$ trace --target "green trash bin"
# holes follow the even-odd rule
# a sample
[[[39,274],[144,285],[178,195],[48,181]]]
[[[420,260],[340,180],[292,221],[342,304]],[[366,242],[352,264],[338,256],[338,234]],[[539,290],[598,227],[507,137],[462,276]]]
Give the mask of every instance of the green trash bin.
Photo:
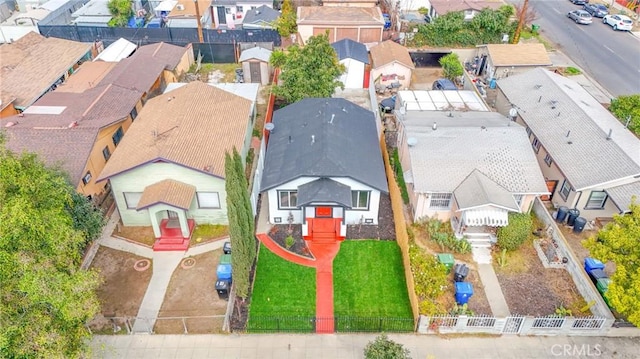
[[[596,287],[598,291],[601,295],[608,306],[611,307],[611,306],[606,295],[605,295],[608,290],[608,287],[610,282],[610,278],[599,278],[596,283]]]
[[[220,259],[220,264],[231,264],[231,254],[223,254]]]
[[[531,28],[533,32],[537,32],[540,28],[540,25],[536,24],[532,24],[532,27]]]
[[[439,253],[441,254],[437,254],[438,261],[443,264],[444,264],[447,269],[448,274],[452,269],[455,263],[453,255],[448,253]]]

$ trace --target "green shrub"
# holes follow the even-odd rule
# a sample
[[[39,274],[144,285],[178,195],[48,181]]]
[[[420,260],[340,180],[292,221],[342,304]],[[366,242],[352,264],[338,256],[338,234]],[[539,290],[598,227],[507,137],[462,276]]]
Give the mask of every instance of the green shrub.
[[[628,125],[629,130],[633,132],[638,136],[640,136],[640,94],[634,94],[632,95],[622,95],[612,100],[609,109],[624,125]]]
[[[532,233],[533,223],[532,217],[528,214],[516,213],[509,213],[508,219],[509,223],[507,226],[499,228],[497,232],[497,243],[500,248],[510,251],[517,249],[528,237]]]
[[[456,78],[463,75],[464,70],[459,58],[457,54],[453,53],[447,55],[440,58],[439,62],[443,69],[443,73],[445,77],[455,82]]]
[[[466,238],[460,239],[456,238],[456,237],[451,226],[443,222],[436,218],[429,218],[423,225],[429,234],[430,238],[439,245],[442,251],[448,249],[457,253],[464,254],[471,252],[471,245]]]
[[[581,74],[581,72],[578,68],[572,67],[567,67],[565,70],[568,75],[576,75]]]
[[[364,349],[364,357],[367,359],[409,359],[411,358],[409,350],[404,348],[402,344],[397,343],[389,339],[386,334],[383,333],[376,337],[374,341],[368,343]]]
[[[403,175],[403,171],[399,157],[398,148],[394,148],[392,155],[392,160],[391,164],[395,174],[398,184],[400,188],[401,194],[404,204],[409,204],[409,199],[408,192],[406,186]]]
[[[295,239],[290,235],[285,238],[285,247],[288,249],[292,247],[295,243]]]
[[[447,270],[444,264],[438,262],[435,256],[427,254],[420,248],[415,243],[411,243],[409,247],[409,253],[411,270],[413,275],[415,287],[415,291],[420,301],[421,314],[432,315],[441,312],[438,307],[434,303],[437,298],[442,294],[448,283],[447,276]]]

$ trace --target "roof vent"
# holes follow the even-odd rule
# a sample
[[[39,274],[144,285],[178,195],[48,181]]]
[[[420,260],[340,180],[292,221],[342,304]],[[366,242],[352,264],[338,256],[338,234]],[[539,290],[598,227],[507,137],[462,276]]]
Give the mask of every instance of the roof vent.
[[[315,142],[315,135],[311,135],[311,143],[314,144]]]
[[[75,121],[71,122],[68,126],[68,128],[73,128],[78,126],[78,125],[77,121]]]
[[[432,128],[434,131],[437,130],[437,124],[434,120],[432,127]]]
[[[608,134],[606,138],[606,140],[611,140],[612,136],[611,138],[612,134],[612,129],[610,129]]]
[[[17,122],[7,122],[4,127],[10,127],[15,125],[19,123]]]
[[[256,10],[256,15],[259,15],[261,12],[258,10]]]
[[[331,118],[329,122],[329,124],[332,124],[335,117],[335,114],[333,114],[332,113]]]
[[[275,129],[275,125],[271,122],[264,124],[264,126],[265,130],[270,131],[268,132],[273,133]]]
[[[542,86],[543,85],[537,84],[533,87],[535,87],[535,89],[540,89]]]
[[[409,137],[407,140],[407,144],[409,147],[413,147],[418,143],[418,139],[414,137]]]
[[[181,11],[185,10],[185,8],[183,4],[177,4],[176,7],[176,9]]]

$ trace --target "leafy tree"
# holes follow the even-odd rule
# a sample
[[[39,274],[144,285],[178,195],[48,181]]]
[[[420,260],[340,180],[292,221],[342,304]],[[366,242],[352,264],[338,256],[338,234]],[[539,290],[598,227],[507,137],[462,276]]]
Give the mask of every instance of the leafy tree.
[[[281,10],[281,14],[279,18],[275,21],[275,27],[279,34],[283,37],[287,37],[297,32],[297,22],[296,13],[293,7],[292,0],[284,0]]]
[[[444,75],[447,78],[455,82],[458,77],[463,75],[464,70],[459,58],[457,54],[453,53],[444,56],[439,59],[439,62],[443,69]]]
[[[383,333],[376,337],[374,341],[368,343],[364,349],[364,355],[366,359],[409,359],[411,358],[409,350],[403,347],[403,345],[389,339],[387,335]]]
[[[637,135],[640,136],[640,94],[635,94],[633,95],[623,95],[612,100],[609,109],[624,125],[627,121],[629,118],[629,123],[628,128]]]
[[[33,154],[16,155],[10,152],[0,142],[0,358],[46,358],[79,357],[87,351],[86,345],[90,334],[83,325],[95,316],[99,309],[99,302],[95,291],[100,282],[97,272],[80,270],[81,252],[87,240],[85,231],[74,228],[75,205],[72,197],[73,189],[57,171],[48,168]]]
[[[232,251],[232,264],[234,275],[234,283],[237,295],[244,299],[248,297],[250,284],[250,272],[256,256],[256,245],[254,231],[254,218],[249,197],[247,180],[244,174],[244,169],[241,157],[234,147],[232,154],[225,152],[225,188],[227,195],[227,214],[229,222],[229,233],[233,250]]]
[[[87,198],[71,188],[71,203],[64,206],[72,218],[74,230],[75,229],[82,232],[87,243],[96,239],[101,235],[104,226],[106,222],[102,212],[93,205]]]
[[[637,196],[633,196],[629,214],[614,215],[614,219],[595,235],[582,243],[590,251],[590,255],[605,262],[610,261],[615,262],[616,270],[611,278],[611,282],[605,295],[614,309],[626,316],[627,320],[635,325],[640,327],[640,307],[637,302],[640,297],[640,207]]]
[[[113,27],[121,27],[126,26],[129,20],[134,13],[131,4],[130,0],[109,0],[107,6],[113,18],[108,22],[108,26]]]
[[[509,213],[508,218],[508,225],[504,227],[500,227],[497,232],[497,242],[498,246],[509,251],[517,249],[528,237],[532,233],[533,221],[531,215],[523,213]]]
[[[288,52],[274,51],[269,62],[280,65],[282,71],[280,77],[282,84],[275,87],[273,91],[277,96],[282,98],[288,103],[292,103],[308,97],[330,97],[334,92],[336,87],[345,88],[343,84],[336,78],[345,71],[345,66],[339,63],[336,52],[330,44],[328,38],[328,33],[310,37],[305,46],[301,47],[294,45],[288,48]]]

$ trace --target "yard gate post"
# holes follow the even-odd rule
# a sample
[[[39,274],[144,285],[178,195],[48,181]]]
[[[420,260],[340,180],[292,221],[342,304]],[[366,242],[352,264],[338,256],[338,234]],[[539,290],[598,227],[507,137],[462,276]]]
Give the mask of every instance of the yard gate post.
[[[531,330],[533,325],[535,321],[534,317],[527,316],[523,318],[523,323],[522,323],[519,335],[528,335]]]
[[[458,332],[465,332],[466,329],[468,324],[469,318],[469,317],[465,315],[461,315],[459,316],[458,316],[455,327],[455,331]]]

